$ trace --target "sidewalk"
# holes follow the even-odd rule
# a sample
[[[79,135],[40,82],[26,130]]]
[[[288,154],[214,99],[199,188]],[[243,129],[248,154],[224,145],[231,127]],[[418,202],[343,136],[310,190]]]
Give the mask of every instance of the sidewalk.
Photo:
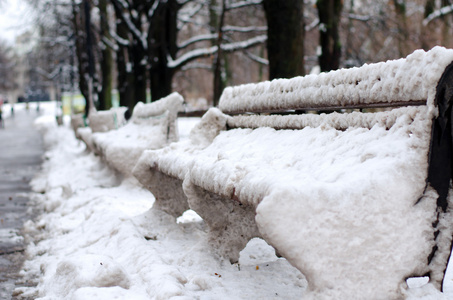
[[[10,116],[4,119],[4,128],[0,128],[0,299],[12,299],[11,295],[14,288],[17,277],[17,273],[22,265],[24,248],[23,241],[20,231],[24,222],[31,217],[27,212],[28,193],[30,192],[29,182],[40,168],[43,149],[40,135],[33,127],[33,121],[39,115],[35,109],[28,111],[18,109],[14,116]]]

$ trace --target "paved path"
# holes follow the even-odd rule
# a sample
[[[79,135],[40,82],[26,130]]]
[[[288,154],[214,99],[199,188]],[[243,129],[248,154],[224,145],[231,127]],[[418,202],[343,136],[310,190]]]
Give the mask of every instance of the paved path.
[[[0,299],[8,300],[12,298],[12,291],[15,287],[18,272],[22,266],[24,248],[23,239],[20,235],[20,231],[24,222],[31,217],[27,212],[28,193],[30,192],[29,182],[40,168],[43,149],[40,135],[33,127],[33,121],[38,115],[35,110],[25,111],[17,111],[14,117],[9,117],[4,120],[4,128],[0,128]]]

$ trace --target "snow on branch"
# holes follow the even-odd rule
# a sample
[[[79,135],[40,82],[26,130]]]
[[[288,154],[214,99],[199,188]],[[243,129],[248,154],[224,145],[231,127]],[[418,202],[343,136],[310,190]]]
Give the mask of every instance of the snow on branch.
[[[435,19],[453,12],[453,4],[448,6],[443,7],[440,9],[433,12],[426,17],[423,21],[423,26],[424,26],[428,25],[431,21]]]
[[[148,48],[147,44],[146,35],[141,32],[135,25],[128,14],[123,12],[122,14],[121,12],[121,18],[125,23],[132,34],[140,43],[142,45],[143,49],[147,49]],[[122,6],[128,4],[123,0],[112,0],[112,3],[122,10],[126,7]]]
[[[211,65],[200,63],[195,62],[195,63],[188,64],[180,69],[183,71],[185,71],[195,69],[212,70],[212,65]]]
[[[310,24],[309,24],[305,26],[305,31],[309,32],[310,31],[318,27],[318,26],[320,22],[319,18],[314,19]]]
[[[218,34],[214,33],[210,34],[206,34],[195,36],[183,42],[177,47],[181,49],[186,47],[197,42],[209,40],[213,40],[217,38],[218,36]]]
[[[218,46],[212,46],[214,47],[196,49],[188,52],[184,54],[175,60],[174,60],[169,56],[167,56],[169,68],[180,68],[190,62],[196,59],[206,57],[215,54],[218,50]],[[267,35],[261,35],[244,41],[225,44],[221,44],[221,49],[225,52],[232,52],[240,50],[244,50],[252,47],[256,45],[264,43],[267,39]]]
[[[161,1],[154,1],[154,2],[151,8],[149,9],[148,13],[148,17],[150,20],[153,16],[160,2]]]
[[[118,45],[114,43],[114,42],[109,39],[105,37],[101,37],[103,38],[101,40],[103,44],[110,48],[114,51],[118,51],[119,49]]]
[[[188,3],[194,1],[192,0],[177,0],[178,5],[183,6]]]
[[[241,8],[246,6],[257,5],[262,3],[262,0],[248,0],[244,1],[241,1],[234,3],[231,4],[226,7],[226,10],[229,10]]]
[[[365,15],[361,15],[349,13],[345,15],[350,19],[356,20],[360,21],[365,22],[369,21],[371,18],[370,16]]]
[[[245,51],[246,56],[250,58],[252,60],[261,64],[265,65],[269,65],[269,61],[266,59],[261,57],[254,54],[249,51]]]
[[[198,5],[189,8],[187,9],[182,10],[180,14],[185,16],[182,18],[184,19],[188,19],[192,18],[192,17],[200,12],[204,5],[205,4],[199,3],[196,4]]]
[[[267,35],[261,35],[244,41],[225,44],[221,45],[222,50],[226,52],[231,52],[239,50],[244,50],[259,44],[264,43],[267,39]]]
[[[218,48],[217,46],[212,46],[214,47],[197,49],[188,52],[184,54],[175,60],[173,60],[169,54],[167,57],[168,63],[168,67],[171,68],[179,68],[187,63],[196,59],[206,57],[211,55],[217,52]]]
[[[130,6],[129,3],[123,0],[113,0],[113,2],[115,2],[119,4],[123,9],[129,9]]]
[[[240,32],[244,33],[260,31],[267,31],[267,26],[251,26],[247,27],[233,26],[227,26],[229,25],[225,26],[222,29],[223,32]]]
[[[129,40],[123,38],[117,35],[116,31],[112,30],[109,30],[110,34],[115,41],[120,45],[125,46],[129,46],[130,44]]]

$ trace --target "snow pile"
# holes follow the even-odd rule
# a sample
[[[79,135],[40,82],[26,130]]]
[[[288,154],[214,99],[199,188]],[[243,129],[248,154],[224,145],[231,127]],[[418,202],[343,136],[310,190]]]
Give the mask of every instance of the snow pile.
[[[15,289],[19,296],[42,300],[59,299],[103,300],[118,299],[298,299],[303,295],[306,283],[302,275],[284,259],[276,257],[272,248],[261,240],[252,240],[242,254],[239,265],[231,265],[212,256],[206,244],[206,229],[198,216],[190,210],[177,220],[165,214],[150,210],[154,200],[152,194],[130,179],[120,183],[112,171],[107,168],[98,157],[86,152],[83,144],[76,141],[70,129],[53,125],[46,126],[45,137],[54,136],[47,152],[42,174],[33,181],[35,191],[40,192],[34,196],[34,205],[42,210],[37,220],[27,222],[25,232],[30,243],[26,250],[27,259],[21,272],[26,278],[37,283],[37,287],[26,287]],[[178,127],[188,130],[187,119],[181,119]],[[180,132],[181,138],[186,136],[185,132]]]
[[[405,101],[427,100],[429,106],[433,106],[437,83],[446,68],[453,60],[453,50],[440,47],[436,47],[429,51],[417,50],[406,58],[397,60],[365,65],[359,68],[343,69],[317,75],[311,75],[289,79],[281,79],[255,84],[249,84],[226,88],[223,93],[218,107],[225,113],[236,112],[284,110],[297,108],[338,107],[379,102],[386,103]]]
[[[124,126],[118,129],[100,133],[94,133],[92,137],[92,142],[95,152],[103,157],[107,163],[124,175],[129,176],[138,159],[144,150],[149,149],[159,149],[170,143],[178,140],[177,113],[183,109],[183,97],[177,93],[174,93],[158,101],[147,104],[139,102],[135,107],[130,121]]]

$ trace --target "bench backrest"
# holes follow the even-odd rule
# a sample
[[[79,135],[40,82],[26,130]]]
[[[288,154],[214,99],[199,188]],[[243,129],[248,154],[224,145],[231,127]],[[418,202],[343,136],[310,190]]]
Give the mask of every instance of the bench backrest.
[[[96,132],[105,132],[113,129],[117,129],[125,124],[126,120],[124,115],[127,109],[126,107],[119,107],[115,108],[111,108],[110,110],[102,111],[97,111],[91,112],[88,116],[89,125],[93,133]]]
[[[177,141],[179,137],[176,119],[177,119],[178,113],[184,110],[183,104],[184,100],[182,96],[179,93],[175,92],[157,101],[145,104],[141,102],[137,103],[134,109],[130,120],[136,124],[151,123],[164,123],[168,142]]]
[[[453,60],[453,50],[436,47],[428,52],[419,49],[406,58],[373,64],[365,65],[359,68],[343,69],[326,73],[288,79],[281,79],[253,84],[249,84],[226,88],[221,96],[219,107],[223,113],[232,115],[246,113],[279,112],[287,110],[329,110],[417,105],[435,106],[436,87],[446,69]]]

